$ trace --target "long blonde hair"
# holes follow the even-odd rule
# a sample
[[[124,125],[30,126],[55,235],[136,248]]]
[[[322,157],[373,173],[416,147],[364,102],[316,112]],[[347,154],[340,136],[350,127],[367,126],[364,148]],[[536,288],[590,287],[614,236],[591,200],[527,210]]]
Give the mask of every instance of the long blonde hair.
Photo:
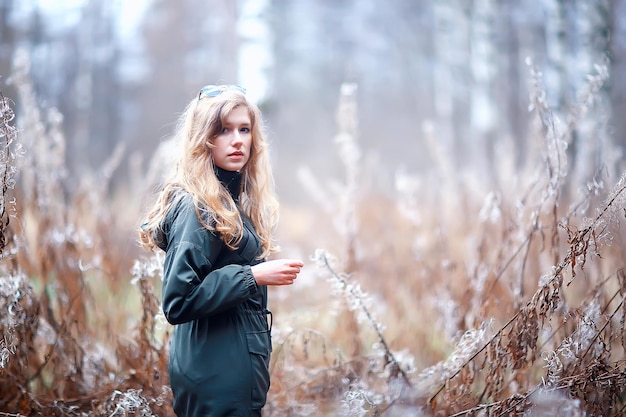
[[[252,140],[250,158],[242,170],[242,184],[239,202],[244,214],[249,217],[261,241],[263,252],[260,257],[264,257],[279,249],[273,244],[272,235],[278,220],[278,203],[274,193],[274,185],[269,162],[268,146],[263,128],[261,114],[257,106],[247,100],[245,94],[237,89],[226,89],[215,97],[201,96],[193,99],[180,117],[176,131],[176,141],[180,149],[177,162],[171,174],[164,182],[154,204],[147,214],[146,221],[139,230],[140,242],[146,249],[153,249],[159,245],[163,221],[170,208],[174,206],[185,192],[191,195],[199,221],[206,229],[217,232],[228,248],[236,249],[243,236],[243,222],[234,200],[216,176],[212,154],[213,146],[209,140],[221,131],[223,122],[230,112],[237,107],[243,106],[247,108],[250,116]]]

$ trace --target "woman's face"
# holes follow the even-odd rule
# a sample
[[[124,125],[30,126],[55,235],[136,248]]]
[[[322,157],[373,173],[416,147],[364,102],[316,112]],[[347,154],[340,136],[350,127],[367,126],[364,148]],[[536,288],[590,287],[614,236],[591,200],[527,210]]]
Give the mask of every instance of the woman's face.
[[[214,164],[220,168],[229,171],[238,171],[242,169],[248,161],[250,157],[252,140],[251,128],[252,128],[248,109],[244,106],[237,106],[225,118],[221,132],[211,139],[211,142],[214,146],[212,150]]]

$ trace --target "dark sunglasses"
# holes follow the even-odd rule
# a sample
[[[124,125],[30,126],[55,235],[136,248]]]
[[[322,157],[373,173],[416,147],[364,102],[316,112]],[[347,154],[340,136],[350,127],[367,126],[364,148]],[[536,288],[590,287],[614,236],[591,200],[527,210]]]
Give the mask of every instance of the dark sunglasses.
[[[236,85],[207,85],[202,87],[200,91],[198,97],[198,101],[204,97],[215,97],[219,95],[223,92],[229,90],[235,90],[240,92],[246,95],[246,89],[240,86]]]

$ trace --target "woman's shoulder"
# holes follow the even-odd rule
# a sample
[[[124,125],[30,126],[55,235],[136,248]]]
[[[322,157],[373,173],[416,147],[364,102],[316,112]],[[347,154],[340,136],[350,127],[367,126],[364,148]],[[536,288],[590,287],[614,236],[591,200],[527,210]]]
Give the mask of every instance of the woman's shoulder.
[[[170,204],[170,209],[166,221],[169,223],[190,223],[198,224],[202,223],[206,227],[208,225],[212,225],[216,222],[211,214],[211,210],[208,210],[204,204],[195,200],[192,194],[186,191],[180,191],[172,200]],[[202,222],[199,221],[198,215],[202,216]]]
[[[187,191],[178,191],[171,196],[167,213],[164,219],[165,225],[170,225],[181,220],[181,218],[187,217],[189,213],[195,212],[193,198]]]

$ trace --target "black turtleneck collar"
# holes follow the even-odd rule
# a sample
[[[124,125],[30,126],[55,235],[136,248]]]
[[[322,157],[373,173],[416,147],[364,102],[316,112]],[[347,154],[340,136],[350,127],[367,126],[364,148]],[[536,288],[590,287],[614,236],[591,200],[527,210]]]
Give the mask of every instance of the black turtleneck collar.
[[[216,166],[215,167],[215,172],[218,179],[227,189],[231,195],[233,199],[237,202],[241,191],[241,187],[242,175],[240,171],[229,171]]]

